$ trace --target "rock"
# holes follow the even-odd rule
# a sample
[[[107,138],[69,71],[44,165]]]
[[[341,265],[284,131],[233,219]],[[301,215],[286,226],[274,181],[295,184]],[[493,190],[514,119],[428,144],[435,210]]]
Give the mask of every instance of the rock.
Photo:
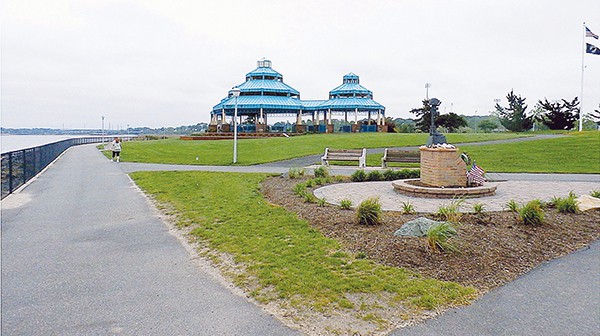
[[[600,208],[600,199],[589,195],[582,195],[576,200],[580,211],[586,211],[592,209],[596,209]]]
[[[395,232],[394,233],[395,236],[405,236],[424,237],[431,226],[435,224],[444,223],[442,222],[433,220],[423,217],[419,217],[415,219],[405,223],[402,227]]]

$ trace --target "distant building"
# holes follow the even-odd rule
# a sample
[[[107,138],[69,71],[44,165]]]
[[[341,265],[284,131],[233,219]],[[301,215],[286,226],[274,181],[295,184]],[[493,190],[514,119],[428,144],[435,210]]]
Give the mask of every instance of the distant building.
[[[265,59],[257,61],[257,68],[247,74],[245,82],[237,86],[240,90],[240,95],[237,100],[238,124],[242,124],[242,118],[250,117],[255,124],[239,125],[239,131],[246,132],[268,132],[267,121],[269,116],[297,117],[293,132],[301,133],[311,131],[333,133],[332,115],[343,116],[348,123],[348,113],[353,120],[352,125],[341,130],[349,132],[368,132],[383,131],[386,127],[378,127],[385,124],[385,107],[373,100],[373,92],[360,85],[358,75],[350,73],[343,77],[343,83],[329,92],[329,100],[301,100],[299,91],[284,83],[282,75],[271,67],[271,61]],[[210,132],[230,132],[235,109],[235,98],[230,90],[227,97],[223,98],[220,103],[214,106],[211,112],[211,121],[209,127]],[[358,115],[367,116],[367,123],[363,125],[358,125]]]

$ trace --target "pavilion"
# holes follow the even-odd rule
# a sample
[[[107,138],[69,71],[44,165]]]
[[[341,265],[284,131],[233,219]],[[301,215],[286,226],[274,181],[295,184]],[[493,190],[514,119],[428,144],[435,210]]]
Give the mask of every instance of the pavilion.
[[[373,100],[373,92],[360,85],[358,75],[350,73],[343,77],[343,83],[329,92],[329,100],[301,100],[299,91],[284,83],[282,75],[271,67],[271,61],[264,59],[257,62],[257,68],[246,74],[246,81],[238,86],[240,94],[237,99],[238,131],[257,133],[268,132],[267,122],[268,116],[296,117],[296,121],[293,131],[299,133],[309,131],[334,133],[333,120],[334,115],[343,116],[347,123],[349,112],[354,119],[351,126],[343,127],[340,131],[365,132],[385,131],[385,107]],[[227,97],[223,98],[220,103],[214,106],[211,113],[211,121],[209,127],[209,132],[230,132],[234,114],[235,104],[235,98],[231,90]],[[358,115],[367,116],[367,123],[363,125],[358,124]],[[243,117],[250,118],[252,124],[242,124]]]

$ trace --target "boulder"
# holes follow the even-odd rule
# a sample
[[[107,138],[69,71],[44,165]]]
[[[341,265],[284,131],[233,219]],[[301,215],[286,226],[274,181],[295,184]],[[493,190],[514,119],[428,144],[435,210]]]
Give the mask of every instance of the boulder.
[[[589,195],[582,195],[576,200],[580,211],[586,211],[592,209],[596,209],[600,208],[600,199]]]
[[[424,237],[431,226],[435,224],[444,223],[442,222],[433,220],[423,217],[419,217],[415,219],[410,221],[409,221],[402,225],[402,227],[393,233],[396,236],[405,236]]]

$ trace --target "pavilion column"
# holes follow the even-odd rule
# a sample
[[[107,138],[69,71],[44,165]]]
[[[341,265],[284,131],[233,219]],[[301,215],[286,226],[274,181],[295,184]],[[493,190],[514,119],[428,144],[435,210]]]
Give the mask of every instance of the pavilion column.
[[[319,112],[315,111],[313,111],[312,116],[312,123],[314,127],[315,125],[315,114]]]
[[[354,122],[356,123],[354,124],[357,124],[357,120],[358,108],[355,108],[354,114],[355,118]]]
[[[328,122],[325,123],[330,124],[332,123],[331,109],[328,109],[327,118],[328,116]]]
[[[371,111],[368,111],[368,113],[367,124],[371,125],[370,124],[371,118]]]
[[[215,113],[212,114],[211,123],[209,124],[213,125],[216,125],[218,123],[217,114]]]
[[[377,125],[381,125],[381,110],[378,110],[377,113]]]
[[[344,117],[346,124],[348,121],[348,114],[346,110],[344,113]]]
[[[263,122],[263,109],[261,106],[260,111],[260,122]]]
[[[227,123],[226,122],[226,117],[225,110],[223,107],[222,112],[222,117],[221,124]]]
[[[301,110],[297,113],[296,124],[297,125],[302,125],[302,112]]]

